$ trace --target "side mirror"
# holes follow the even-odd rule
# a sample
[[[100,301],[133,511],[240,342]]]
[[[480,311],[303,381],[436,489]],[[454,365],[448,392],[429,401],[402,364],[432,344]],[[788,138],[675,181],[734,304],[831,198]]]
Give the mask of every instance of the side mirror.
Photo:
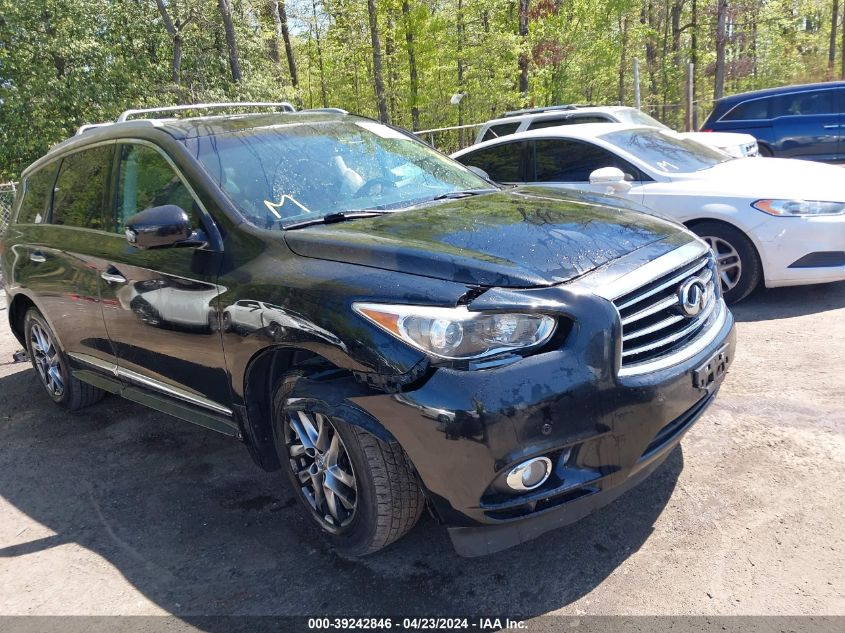
[[[591,185],[606,186],[606,193],[613,194],[622,194],[626,193],[631,189],[632,185],[625,180],[625,174],[619,169],[615,167],[606,167],[595,170],[591,173],[589,179]]]
[[[184,210],[175,205],[164,205],[146,209],[132,216],[126,220],[125,234],[128,243],[141,249],[150,249],[180,245],[196,245],[205,242],[205,238],[198,232],[192,231],[190,218]]]
[[[478,167],[470,165],[465,165],[466,169],[467,169],[477,175],[490,182],[492,181],[488,173],[484,170]]]

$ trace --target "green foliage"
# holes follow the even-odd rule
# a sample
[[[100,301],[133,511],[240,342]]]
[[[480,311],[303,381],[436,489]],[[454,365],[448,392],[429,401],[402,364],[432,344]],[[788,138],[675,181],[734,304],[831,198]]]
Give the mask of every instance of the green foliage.
[[[0,0],[0,180],[15,178],[26,165],[84,123],[113,119],[125,108],[218,100],[293,100],[305,107],[336,106],[370,116],[378,115],[366,0],[287,0],[286,6],[299,84],[293,87],[283,45],[273,19],[273,0],[232,0],[232,13],[243,79],[236,83],[230,74],[226,39],[217,0],[163,0],[170,18],[183,27],[181,70],[175,83],[172,67],[174,44],[154,0]],[[518,35],[520,1],[511,0],[409,0],[409,14],[403,15],[403,0],[377,0],[386,96],[391,122],[411,128],[411,74],[406,35],[413,34],[421,128],[481,122],[510,108],[557,103],[633,103],[632,59],[639,58],[643,107],[671,125],[681,125],[686,63],[696,57],[696,98],[704,115],[712,98],[716,40],[716,0],[697,0],[695,17],[692,0],[529,0],[528,37]],[[834,78],[827,67],[832,0],[728,0],[725,93],[767,86]],[[519,55],[529,58],[529,92],[519,93]],[[445,147],[466,143],[475,135],[473,130],[440,137]],[[450,97],[460,91],[466,95],[459,106],[450,105]],[[280,62],[273,60],[274,42]]]

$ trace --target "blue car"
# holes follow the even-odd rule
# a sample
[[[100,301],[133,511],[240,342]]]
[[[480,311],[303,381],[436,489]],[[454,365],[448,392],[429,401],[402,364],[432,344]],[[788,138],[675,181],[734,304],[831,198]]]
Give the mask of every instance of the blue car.
[[[702,127],[702,131],[746,132],[757,138],[760,154],[764,156],[786,157],[829,162],[845,162],[845,81],[781,87],[737,94],[717,100],[714,108]]]

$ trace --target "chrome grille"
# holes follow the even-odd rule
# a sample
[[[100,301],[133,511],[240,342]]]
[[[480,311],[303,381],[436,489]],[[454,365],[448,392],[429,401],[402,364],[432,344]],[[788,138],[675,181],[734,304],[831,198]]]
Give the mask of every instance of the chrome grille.
[[[621,369],[635,370],[639,366],[674,354],[703,332],[716,312],[722,310],[715,272],[715,264],[712,254],[708,252],[681,267],[666,273],[615,299],[614,303],[620,315],[622,327]],[[697,290],[704,288],[701,301],[687,307],[689,311],[685,311],[682,301],[685,287],[695,285]],[[702,285],[694,284],[695,279]]]

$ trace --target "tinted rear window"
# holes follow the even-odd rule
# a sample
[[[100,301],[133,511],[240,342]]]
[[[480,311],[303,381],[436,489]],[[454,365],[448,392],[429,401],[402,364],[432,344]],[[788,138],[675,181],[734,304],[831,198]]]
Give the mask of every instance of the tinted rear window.
[[[45,222],[47,217],[46,211],[56,174],[57,163],[53,163],[28,176],[23,184],[22,198],[16,222],[23,224],[39,224]]]
[[[602,123],[609,122],[610,119],[602,116],[594,115],[586,115],[580,116],[576,115],[572,115],[568,117],[562,117],[538,120],[531,123],[528,129],[533,130],[566,125],[594,123]]]
[[[836,93],[831,90],[819,90],[807,92],[791,93],[773,97],[770,109],[772,118],[785,116],[837,114],[836,101]]]
[[[520,125],[519,121],[516,122],[492,125],[486,132],[481,140],[485,141],[497,138],[503,136],[515,133]]]
[[[744,102],[736,106],[723,116],[721,120],[729,121],[736,120],[763,120],[771,118],[770,113],[770,98],[756,99]]]

